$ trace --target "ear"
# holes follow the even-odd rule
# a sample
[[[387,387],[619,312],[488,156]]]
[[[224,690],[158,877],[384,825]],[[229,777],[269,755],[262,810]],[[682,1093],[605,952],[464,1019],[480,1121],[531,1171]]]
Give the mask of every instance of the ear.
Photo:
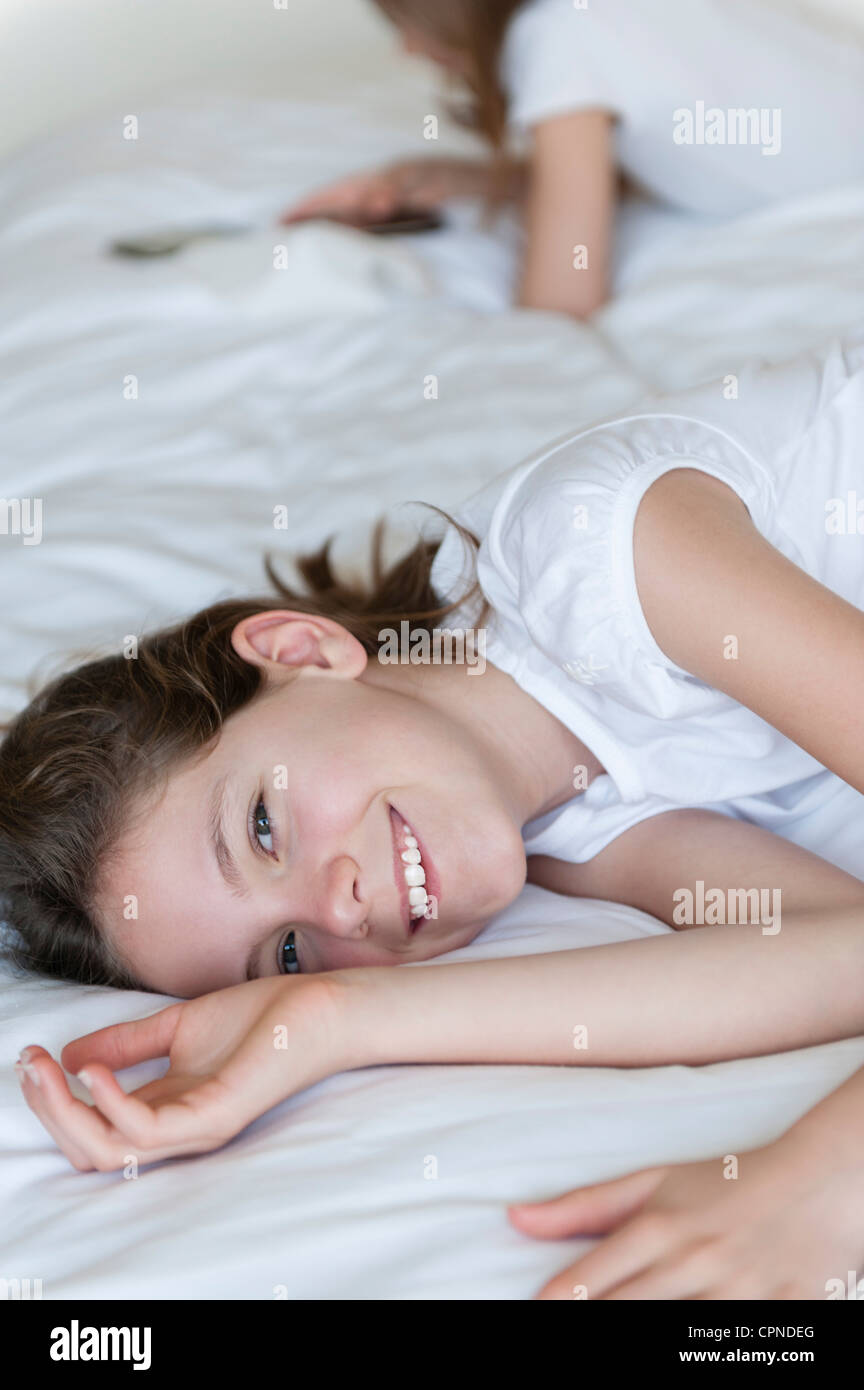
[[[289,610],[269,610],[247,617],[234,628],[231,639],[234,650],[242,659],[263,669],[270,679],[279,679],[291,671],[294,676],[302,675],[304,671],[330,674],[339,679],[352,679],[362,674],[369,658],[364,647],[348,630],[331,619]]]

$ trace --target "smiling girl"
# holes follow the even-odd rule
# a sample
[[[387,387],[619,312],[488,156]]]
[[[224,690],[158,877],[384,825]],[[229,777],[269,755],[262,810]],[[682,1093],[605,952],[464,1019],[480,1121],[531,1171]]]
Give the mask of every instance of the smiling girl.
[[[462,115],[490,145],[490,159],[414,159],[346,178],[309,196],[283,216],[287,222],[323,215],[374,224],[400,211],[432,209],[452,198],[469,196],[516,202],[523,214],[526,234],[517,299],[524,306],[588,317],[608,298],[615,212],[622,180],[665,203],[698,215],[722,218],[864,178],[864,145],[857,135],[864,115],[864,49],[808,22],[773,0],[585,0],[375,0],[396,28],[405,51],[425,57],[444,70],[466,100]],[[511,155],[513,135],[527,147],[524,155]]]
[[[114,1169],[133,1145],[142,1163],[216,1148],[277,1102],[335,1071],[388,1061],[640,1066],[708,1062],[806,1046],[864,1032],[864,759],[860,734],[864,655],[864,549],[859,531],[827,522],[855,491],[864,425],[864,345],[742,376],[736,401],[712,386],[559,441],[470,500],[440,544],[425,539],[388,571],[377,562],[369,595],[342,585],[322,553],[301,566],[310,593],[222,602],[172,629],[142,637],[136,660],[112,655],[59,677],[13,723],[0,750],[0,889],[21,964],[80,981],[156,990],[187,1001],[70,1042],[61,1059],[91,1089],[93,1108],[72,1097],[62,1068],[39,1046],[26,1048],[20,1072],[26,1098],[77,1169]],[[744,1164],[739,1182],[724,1183],[720,1163],[656,1170],[511,1217],[535,1236],[619,1229],[546,1293],[586,1283],[592,1297],[819,1296],[826,1280],[864,1255],[864,1072]],[[699,882],[782,895],[782,930],[749,921],[546,955],[400,970],[470,943],[528,879],[560,893],[625,902],[679,928],[674,904]],[[459,617],[486,629],[486,670],[377,662],[381,633],[405,620],[422,629]],[[168,1055],[165,1076],[127,1096],[112,1073],[145,1058]],[[572,1048],[573,1017],[586,1027],[590,1048]],[[298,1045],[273,1050],[277,1025]]]

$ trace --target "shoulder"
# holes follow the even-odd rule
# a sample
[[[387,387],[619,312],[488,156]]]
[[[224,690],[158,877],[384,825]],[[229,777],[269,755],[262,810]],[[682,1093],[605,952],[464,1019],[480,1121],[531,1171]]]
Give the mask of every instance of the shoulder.
[[[516,127],[529,128],[550,117],[580,110],[603,109],[613,112],[617,109],[617,64],[605,54],[615,32],[602,8],[574,5],[573,0],[531,0],[517,11],[506,32],[500,67],[501,81],[508,98],[508,116]]]
[[[769,475],[736,441],[704,419],[657,411],[606,422],[555,442],[513,474],[489,517],[490,547],[515,577],[548,567],[559,549],[581,570],[605,571],[627,559],[637,523],[647,546],[656,530],[682,524],[681,509],[713,508],[717,517],[722,513],[757,522],[768,512],[774,496]]]
[[[656,478],[640,499],[633,526],[633,554],[634,576],[640,609],[654,641],[668,658],[690,672],[696,669],[692,655],[706,642],[722,654],[722,643],[705,621],[709,614],[717,611],[717,595],[722,592],[727,602],[735,579],[746,588],[748,575],[763,549],[773,549],[757,529],[741,497],[727,484],[694,469],[681,468]]]
[[[680,710],[687,697],[686,671],[656,637],[653,610],[666,604],[668,586],[679,584],[676,602],[687,602],[684,562],[700,573],[699,527],[758,536],[757,523],[770,513],[772,494],[769,481],[732,440],[698,420],[660,414],[624,418],[561,442],[518,476],[491,515],[484,550],[485,565],[536,645],[555,663],[584,683],[599,686],[624,706],[665,716]],[[643,608],[642,584],[646,585],[651,615]],[[671,542],[678,544],[681,560],[671,558]]]
[[[640,593],[657,571],[669,569],[670,555],[685,559],[691,554],[703,552],[708,531],[722,532],[721,543],[727,543],[734,535],[751,536],[755,529],[753,519],[741,496],[727,483],[697,468],[681,466],[654,477],[641,496],[635,513],[633,529],[634,560]]]

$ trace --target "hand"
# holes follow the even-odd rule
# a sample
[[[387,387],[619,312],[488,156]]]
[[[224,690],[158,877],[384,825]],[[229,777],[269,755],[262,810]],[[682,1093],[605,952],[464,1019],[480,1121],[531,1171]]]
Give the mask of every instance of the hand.
[[[488,166],[471,161],[445,158],[427,158],[398,162],[384,168],[348,176],[314,193],[284,213],[279,220],[284,225],[320,217],[358,224],[384,222],[400,210],[422,211],[434,208],[451,198],[485,192],[488,181]]]
[[[78,1171],[109,1171],[124,1167],[132,1154],[141,1164],[218,1148],[279,1101],[342,1068],[342,1052],[336,1047],[339,992],[326,974],[309,977],[267,977],[179,1003],[144,1018],[101,1029],[70,1042],[61,1053],[62,1066],[86,1083],[96,1104],[92,1107],[72,1096],[62,1068],[41,1046],[26,1047],[17,1068],[27,1103]],[[126,1095],[112,1073],[145,1060],[168,1055],[171,1064],[164,1076]]]
[[[612,1233],[545,1286],[537,1297],[543,1301],[583,1297],[602,1300],[700,1300],[826,1299],[835,1279],[845,1287],[850,1269],[861,1276],[864,1257],[864,1174],[861,1169],[830,1171],[823,1159],[818,1165],[783,1138],[775,1144],[740,1155],[738,1178],[725,1177],[729,1158],[644,1170],[617,1180],[575,1190],[553,1200],[509,1209],[512,1223],[523,1233],[543,1240]]]

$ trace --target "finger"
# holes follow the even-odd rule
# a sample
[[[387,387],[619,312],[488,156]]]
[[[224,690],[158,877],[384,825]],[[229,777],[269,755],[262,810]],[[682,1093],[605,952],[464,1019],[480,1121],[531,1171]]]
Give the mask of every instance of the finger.
[[[76,1074],[88,1062],[100,1062],[113,1071],[118,1071],[143,1061],[168,1055],[183,1008],[183,1004],[175,1004],[143,1018],[108,1026],[74,1040],[65,1046],[61,1053],[61,1061],[66,1070]]]
[[[324,205],[307,209],[282,218],[283,225],[294,225],[313,220],[322,220],[346,224],[351,226],[380,221],[391,215],[395,208],[392,200],[379,198],[374,199],[329,201]]]
[[[104,1154],[105,1121],[94,1114],[88,1105],[72,1096],[65,1076],[59,1065],[43,1050],[39,1050],[39,1056],[31,1055],[21,1086],[27,1102],[56,1143],[76,1168],[86,1171],[98,1166]],[[32,1054],[37,1050],[30,1048]]]
[[[440,185],[431,182],[427,183],[424,182],[406,191],[403,199],[404,205],[419,210],[431,209],[441,203],[444,199]]]
[[[661,1300],[668,1301],[694,1299],[703,1294],[720,1273],[715,1252],[703,1242],[683,1250],[677,1249],[670,1257],[656,1262],[637,1277],[619,1284],[603,1295],[604,1301]]]
[[[127,1093],[107,1067],[90,1061],[78,1076],[88,1089],[96,1108],[121,1135],[141,1150],[155,1150],[165,1144],[165,1111],[158,1111],[150,1106],[140,1093]],[[155,1099],[161,1087],[152,1083],[147,1088]],[[181,1083],[182,1091],[189,1086]]]
[[[103,1068],[95,1082],[88,1070],[83,1073],[103,1102],[109,1095],[108,1107],[124,1123],[122,1128],[111,1122],[98,1105],[90,1106],[72,1096],[62,1070],[47,1053],[38,1058],[40,1065],[28,1064],[40,1080],[27,1076],[28,1103],[74,1166],[82,1170],[112,1171],[124,1167],[133,1157],[137,1163],[151,1163],[180,1154],[206,1152],[225,1143],[237,1131],[225,1109],[223,1088],[209,1080],[189,1088],[189,1082],[176,1077],[168,1083],[168,1095],[183,1087],[182,1099],[176,1104],[162,1104],[153,1111],[138,1095],[126,1097],[108,1070]],[[156,1089],[164,1087],[165,1079],[141,1089],[153,1094],[155,1103],[160,1100]],[[115,1092],[130,1103],[122,1108]],[[100,1069],[93,1063],[93,1073]]]
[[[329,213],[338,204],[338,200],[317,197],[313,199],[308,199],[286,211],[280,218],[280,224],[287,225],[311,219]]]
[[[21,1086],[22,1096],[28,1106],[57,1145],[75,1167],[83,1171],[92,1167],[85,1152],[78,1146],[65,1138],[47,1114],[43,1099],[43,1089],[45,1082],[43,1075],[44,1065],[36,1065],[38,1059],[34,1058],[25,1065],[16,1061],[15,1071]],[[41,1054],[50,1058],[50,1054]]]
[[[578,1188],[551,1200],[510,1206],[507,1211],[511,1221],[520,1230],[536,1239],[559,1239],[576,1235],[589,1235],[603,1233],[622,1223],[637,1211],[658,1186],[666,1172],[663,1167],[640,1171],[612,1181]]]
[[[666,1255],[673,1236],[668,1222],[651,1213],[634,1219],[604,1239],[573,1265],[547,1283],[539,1293],[538,1299],[548,1301],[586,1297],[592,1300],[600,1299],[611,1289],[642,1271],[649,1265]]]
[[[363,211],[375,216],[388,215],[395,211],[401,200],[393,189],[378,189],[363,201]]]

